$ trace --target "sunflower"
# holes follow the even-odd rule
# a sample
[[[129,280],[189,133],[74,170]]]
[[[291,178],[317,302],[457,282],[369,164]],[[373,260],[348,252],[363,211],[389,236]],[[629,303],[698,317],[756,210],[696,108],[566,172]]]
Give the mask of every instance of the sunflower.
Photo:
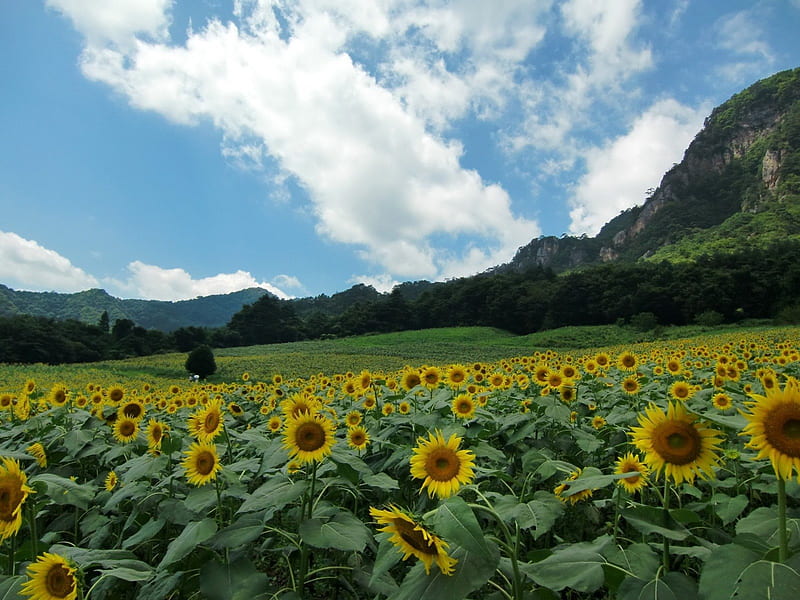
[[[399,413],[405,415],[410,413],[411,407],[410,403],[406,401],[401,401],[398,405],[398,411]]]
[[[701,423],[696,423],[696,417],[688,413],[682,403],[669,403],[666,414],[653,403],[637,418],[641,427],[633,427],[631,434],[633,443],[640,451],[645,452],[645,463],[654,470],[657,478],[664,469],[667,478],[672,478],[677,485],[686,480],[692,484],[696,476],[701,478],[714,477],[713,467],[720,461],[716,452],[721,441],[720,432]]]
[[[605,418],[599,415],[597,415],[592,418],[592,427],[597,430],[602,429],[607,423]]]
[[[145,412],[145,408],[143,403],[135,399],[126,402],[119,407],[118,411],[119,417],[127,417],[131,419],[139,421],[144,417]]]
[[[733,407],[733,402],[730,396],[725,393],[721,392],[716,394],[712,398],[712,403],[714,407],[721,411],[725,411]]]
[[[286,418],[296,418],[302,413],[313,414],[317,412],[321,409],[321,403],[315,397],[302,394],[296,393],[282,401],[280,405],[281,410]]]
[[[434,366],[424,367],[420,376],[421,381],[424,385],[430,389],[436,388],[438,385],[441,378],[441,374],[438,368]]]
[[[348,428],[348,446],[357,450],[364,450],[370,442],[370,439],[368,433],[364,427],[358,426]]]
[[[114,490],[118,482],[118,479],[115,471],[110,471],[107,475],[104,481],[104,486],[105,490],[110,492]]]
[[[614,474],[624,474],[638,471],[639,475],[618,479],[616,483],[627,491],[632,494],[640,490],[647,485],[647,478],[649,470],[646,464],[642,463],[639,457],[630,452],[617,459]]]
[[[106,390],[107,396],[111,402],[116,403],[120,402],[123,398],[125,394],[125,388],[120,385],[113,385]]]
[[[452,413],[457,417],[463,419],[469,419],[474,417],[476,408],[475,402],[473,400],[468,394],[460,394],[453,399],[451,407]]]
[[[593,494],[593,489],[588,489],[582,490],[573,494],[566,495],[571,486],[571,482],[577,480],[582,472],[582,468],[578,468],[576,471],[572,471],[566,480],[565,480],[554,488],[553,493],[559,500],[565,503],[568,501],[573,505],[580,501],[590,498]]]
[[[384,416],[388,416],[394,412],[394,405],[388,402],[383,405],[382,409],[382,413]]]
[[[215,444],[204,442],[193,442],[185,453],[185,458],[182,464],[186,472],[188,482],[194,485],[199,486],[216,479],[217,474],[221,468]]]
[[[361,424],[362,418],[362,412],[354,410],[348,413],[345,417],[345,422],[348,427],[353,427]]]
[[[299,417],[288,419],[284,434],[284,446],[289,450],[289,457],[297,460],[303,463],[321,460],[331,453],[332,447],[335,442],[335,424],[321,414],[300,413]]]
[[[64,406],[68,399],[68,392],[66,386],[60,383],[54,385],[51,389],[48,395],[48,402],[53,406]]]
[[[76,568],[66,559],[59,555],[45,552],[35,562],[28,566],[27,571],[28,579],[23,585],[20,591],[22,595],[31,597],[35,600],[76,600],[78,593],[78,580],[76,576]]]
[[[412,478],[424,479],[422,489],[428,488],[429,497],[435,495],[440,499],[448,498],[456,492],[462,484],[469,484],[474,477],[474,454],[468,450],[458,450],[462,439],[454,434],[445,442],[441,431],[437,430],[433,433],[429,433],[428,439],[419,438],[417,447],[412,450],[414,454],[410,460]]]
[[[378,525],[385,525],[379,531],[391,534],[389,539],[403,554],[403,561],[413,555],[422,562],[428,575],[432,565],[435,561],[441,573],[448,576],[453,574],[457,559],[450,557],[446,551],[448,544],[430,531],[396,506],[390,505],[386,511],[370,507],[370,513]]]
[[[621,370],[630,372],[635,371],[637,366],[638,362],[636,355],[629,351],[626,351],[621,353],[617,360],[617,367]]]
[[[276,415],[270,418],[267,425],[268,430],[273,433],[277,433],[282,428],[283,424],[282,418]]]
[[[640,389],[640,385],[638,379],[634,376],[629,376],[622,380],[621,387],[626,393],[630,395],[634,395],[638,393]]]
[[[244,411],[240,404],[231,401],[228,405],[228,410],[233,416],[238,417],[243,415]]]
[[[36,388],[36,384],[35,380],[31,379],[28,379],[25,383],[23,387],[23,392],[27,394],[32,394]]]
[[[610,356],[606,353],[602,352],[595,356],[594,361],[599,369],[604,369],[610,366],[610,360],[611,362]]]
[[[22,522],[22,506],[30,493],[34,493],[34,490],[27,486],[27,475],[21,470],[18,462],[14,459],[2,456],[0,468],[0,542],[13,535],[19,530]]]
[[[47,465],[47,458],[45,450],[42,444],[37,442],[27,447],[26,451],[35,458],[39,466],[45,468]]]
[[[113,433],[115,438],[121,443],[129,443],[135,440],[139,433],[139,426],[138,421],[127,417],[123,416],[118,418],[114,421],[113,428]]]
[[[376,407],[376,400],[374,396],[367,396],[364,398],[363,405],[364,409],[369,410],[374,410]]]
[[[223,427],[223,415],[221,407],[221,401],[215,398],[204,407],[200,409],[190,417],[188,427],[190,433],[199,440],[203,442],[210,442],[220,433]]]
[[[793,470],[797,471],[800,481],[800,382],[793,378],[788,378],[782,390],[777,385],[766,390],[766,396],[752,394],[754,401],[745,402],[751,412],[742,414],[750,421],[741,432],[752,437],[746,446],[758,450],[757,459],[769,458],[777,477],[786,480],[792,477]]]
[[[676,357],[672,357],[667,361],[666,366],[667,371],[672,375],[678,375],[682,370],[682,365],[680,359]]]
[[[693,391],[691,386],[686,381],[676,381],[669,387],[669,394],[674,400],[687,401],[692,395]]]
[[[152,453],[157,454],[160,452],[162,440],[168,429],[166,423],[151,418],[148,423],[147,435],[149,451]]]
[[[8,393],[0,394],[0,410],[10,410],[13,408],[14,400],[14,396]]]
[[[364,390],[368,389],[372,383],[373,377],[371,372],[367,370],[362,370],[358,377],[358,383],[361,389]]]
[[[465,382],[467,375],[467,370],[462,364],[453,364],[447,369],[446,376],[447,382],[451,387],[458,388]]]
[[[577,391],[574,386],[567,383],[562,383],[560,388],[558,388],[558,392],[562,402],[569,404],[574,400],[577,395]]]

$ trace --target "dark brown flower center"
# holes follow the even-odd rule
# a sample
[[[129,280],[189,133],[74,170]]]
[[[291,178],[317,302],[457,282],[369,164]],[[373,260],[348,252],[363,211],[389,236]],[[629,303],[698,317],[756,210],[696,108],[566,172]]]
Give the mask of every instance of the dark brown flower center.
[[[45,582],[45,586],[49,594],[58,598],[65,598],[73,591],[75,584],[73,577],[63,565],[59,564],[51,567],[47,573]]]
[[[295,441],[298,448],[303,451],[308,452],[316,451],[324,446],[326,437],[324,428],[318,422],[309,422],[301,424],[296,430],[295,435]]]
[[[702,449],[702,441],[700,435],[691,423],[671,420],[658,425],[654,430],[652,436],[652,442],[655,452],[667,463],[678,465],[684,465],[692,462],[700,456]]]
[[[198,453],[195,459],[195,469],[200,475],[207,476],[213,471],[216,461],[214,454],[209,451],[205,450]]]
[[[134,434],[136,427],[135,423],[132,421],[128,421],[126,420],[121,423],[119,427],[120,435],[124,437],[129,437]]]
[[[205,433],[209,434],[215,432],[218,426],[219,426],[220,420],[219,414],[216,410],[212,410],[207,413],[205,417],[203,426]]]
[[[426,540],[422,532],[415,529],[415,525],[403,519],[398,518],[394,520],[394,524],[401,538],[413,548],[423,553],[434,556],[438,554],[436,546],[428,540]]]
[[[793,458],[800,458],[800,405],[792,403],[778,405],[768,412],[764,420],[764,429],[767,442],[782,453]]]
[[[425,465],[425,470],[429,477],[436,481],[450,481],[458,475],[460,467],[460,462],[455,452],[449,448],[444,447],[433,450],[428,456]]]

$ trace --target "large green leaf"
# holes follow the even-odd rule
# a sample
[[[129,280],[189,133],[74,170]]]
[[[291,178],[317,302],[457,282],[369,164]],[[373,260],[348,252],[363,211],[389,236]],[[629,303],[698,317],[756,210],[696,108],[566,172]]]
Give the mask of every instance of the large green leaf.
[[[738,518],[741,513],[745,510],[749,502],[747,497],[741,494],[735,496],[731,496],[722,493],[718,493],[713,495],[711,502],[717,515],[720,517],[724,525],[731,523]]]
[[[731,597],[747,599],[752,598],[763,598],[773,600],[796,600],[800,594],[800,572],[784,564],[761,560],[748,565],[737,579]]]
[[[431,568],[430,574],[426,574],[423,563],[417,563],[404,579],[396,593],[389,600],[462,600],[468,597],[470,593],[484,585],[492,576],[499,561],[499,552],[494,544],[487,543],[487,551],[481,554],[471,553],[459,546],[448,553],[457,561],[453,575],[443,575],[434,562]]]
[[[238,513],[253,512],[263,510],[274,512],[280,509],[297,499],[306,491],[308,484],[306,480],[295,481],[284,475],[278,473],[253,492],[237,511]]]
[[[617,594],[617,600],[694,600],[698,597],[695,583],[684,574],[675,572],[670,572],[662,577],[657,577],[646,581],[636,578],[627,578],[620,587]]]
[[[555,591],[570,588],[582,592],[592,592],[598,589],[603,585],[605,578],[603,566],[608,562],[601,553],[608,548],[611,542],[607,535],[592,542],[575,543],[558,549],[542,561],[535,563],[524,563],[520,565],[521,570],[537,584]]]
[[[664,513],[663,509],[655,507],[645,506],[638,506],[619,510],[620,515],[632,526],[644,534],[655,533],[669,539],[681,541],[685,539],[691,535],[689,531],[681,525],[670,515]]]
[[[389,539],[389,535],[385,533],[378,536],[381,537],[369,582],[370,586],[374,586],[385,573],[401,560],[403,554]]]
[[[79,484],[69,479],[50,473],[41,473],[30,478],[31,485],[38,483],[42,483],[46,484],[46,492],[48,497],[55,503],[61,505],[71,505],[86,510],[98,491],[96,487],[90,484]]]
[[[260,536],[264,529],[264,514],[250,513],[242,516],[234,522],[217,533],[211,542],[212,546],[217,549],[234,548],[239,548],[254,541]]]
[[[217,525],[214,519],[208,518],[201,521],[192,522],[187,525],[178,537],[173,540],[168,546],[163,558],[158,566],[160,570],[180,560],[189,554],[192,550],[212,537],[217,532]]]
[[[0,579],[0,600],[18,600],[21,598],[20,591],[23,584],[26,580],[26,577],[20,575],[18,576],[4,577]]]
[[[166,522],[164,519],[158,518],[160,519],[152,519],[147,522],[132,535],[123,539],[122,546],[125,549],[133,547],[140,543],[150,540],[163,528]]]
[[[443,502],[430,518],[430,522],[437,534],[445,540],[448,544],[461,546],[469,552],[479,554],[488,552],[487,543],[482,530],[472,510],[463,499],[458,496],[454,496]]]
[[[332,548],[345,551],[362,551],[371,537],[371,532],[362,522],[349,512],[339,511],[332,519],[325,521],[316,518],[307,520],[302,522],[299,529],[300,535],[303,541],[318,548]]]
[[[737,581],[737,577],[751,564],[755,562],[760,558],[760,554],[738,544],[726,544],[716,548],[705,563],[701,572],[699,583],[699,589],[702,596],[705,600],[728,600],[733,594]]]

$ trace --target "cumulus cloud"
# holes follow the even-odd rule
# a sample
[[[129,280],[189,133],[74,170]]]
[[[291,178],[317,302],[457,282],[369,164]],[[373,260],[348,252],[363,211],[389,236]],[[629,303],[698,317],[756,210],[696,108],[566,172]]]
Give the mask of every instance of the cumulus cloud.
[[[63,14],[71,20],[75,28],[85,36],[90,43],[100,43],[109,42],[119,45],[126,46],[132,44],[135,34],[142,34],[158,39],[165,39],[169,23],[168,12],[174,0],[116,0],[108,2],[98,2],[94,0],[46,0],[47,6]]]
[[[664,174],[675,162],[679,162],[686,148],[701,127],[711,107],[689,108],[672,99],[665,99],[655,103],[635,120],[627,133],[587,152],[585,156],[587,171],[578,181],[571,200],[572,207],[570,233],[595,235],[604,224],[623,210],[643,203],[648,189],[656,187]]]
[[[249,272],[239,270],[233,273],[222,273],[209,277],[194,279],[186,270],[179,268],[164,268],[134,260],[127,267],[129,274],[126,280],[108,279],[107,283],[114,288],[122,295],[128,297],[135,297],[152,300],[163,300],[172,301],[190,299],[200,296],[231,293],[243,289],[257,287],[265,289],[283,299],[291,297],[278,287],[270,283],[257,281]],[[275,279],[295,285],[302,285],[295,277],[283,275]]]
[[[13,288],[34,291],[52,291],[75,292],[98,287],[98,280],[73,264],[66,258],[54,251],[43,247],[35,241],[26,239],[14,233],[0,231],[0,279]]]
[[[717,72],[728,81],[740,83],[749,79],[774,63],[775,58],[762,25],[759,21],[759,14],[754,10],[746,10],[729,14],[719,19],[715,25],[716,43],[718,47],[739,58],[730,61],[718,67]]]
[[[485,183],[477,172],[461,167],[462,145],[443,136],[440,129],[469,110],[488,111],[501,107],[504,90],[513,86],[518,64],[545,35],[537,20],[552,2],[504,2],[497,6],[469,0],[438,7],[400,2],[356,4],[314,0],[297,3],[236,2],[237,22],[209,21],[202,30],[190,31],[185,44],[151,35],[166,23],[168,3],[151,0],[150,7],[162,9],[162,19],[141,27],[152,36],[140,36],[132,47],[103,42],[101,16],[92,20],[83,12],[95,4],[52,0],[88,36],[81,63],[84,74],[124,94],[133,107],[157,112],[173,122],[189,125],[210,120],[224,134],[223,154],[232,161],[252,166],[268,155],[282,172],[294,177],[308,193],[319,234],[337,242],[356,245],[375,267],[398,276],[436,278],[459,262],[474,263],[475,251],[456,257],[432,241],[443,236],[467,236],[484,254],[509,259],[517,247],[541,233],[536,222],[515,215],[508,193],[498,185]],[[354,59],[354,44],[387,44],[387,60],[375,74]],[[428,44],[420,56],[404,52],[411,36],[423,37]],[[459,55],[458,68],[450,68],[442,57]],[[121,36],[110,23],[106,40]]]

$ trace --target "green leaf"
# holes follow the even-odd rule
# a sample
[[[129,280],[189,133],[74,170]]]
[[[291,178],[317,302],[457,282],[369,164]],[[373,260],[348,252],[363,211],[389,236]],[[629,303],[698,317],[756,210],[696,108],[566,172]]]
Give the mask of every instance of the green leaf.
[[[37,483],[42,482],[47,485],[47,494],[54,503],[61,505],[72,505],[84,510],[88,509],[90,503],[94,498],[98,490],[95,486],[88,484],[81,485],[69,479],[50,473],[42,473],[34,476],[30,479],[31,483]]]
[[[310,519],[302,522],[299,528],[300,537],[310,545],[320,548],[332,548],[345,551],[362,551],[371,537],[371,533],[364,524],[351,513],[342,511],[336,514],[331,520],[324,522],[319,519]]]
[[[307,480],[294,481],[282,474],[277,474],[253,492],[237,511],[238,513],[253,512],[267,509],[271,514],[297,499],[306,491],[308,484]]]
[[[778,545],[778,524],[777,511],[775,508],[759,507],[743,518],[736,522],[736,534],[743,534],[747,533],[756,535],[774,547]],[[800,536],[800,520],[796,519],[789,519],[787,522],[787,529],[791,544],[795,543]]]
[[[152,519],[146,523],[135,533],[129,537],[125,538],[122,543],[122,547],[126,549],[134,547],[140,543],[150,540],[161,531],[166,522],[165,520],[160,518],[155,520]]]
[[[115,567],[99,571],[104,576],[109,576],[131,582],[145,581],[151,578],[153,572],[151,569],[145,570],[140,570],[127,567]]]
[[[264,529],[264,514],[246,514],[233,523],[218,532],[211,542],[212,546],[217,549],[234,548],[239,548],[254,541],[260,536]]]
[[[533,529],[534,540],[549,531],[565,510],[564,504],[550,492],[539,490],[534,495],[534,500],[524,503],[520,503],[514,512],[514,517],[519,524],[522,530]]]
[[[645,581],[635,578],[627,578],[620,587],[617,596],[618,600],[694,600],[698,597],[695,583],[682,573],[670,572],[662,577]]]
[[[167,462],[166,456],[161,456],[155,457],[150,454],[145,454],[127,461],[124,465],[120,466],[117,472],[122,482],[127,484],[143,478],[149,481],[154,476],[158,476],[165,467]]]
[[[20,593],[22,585],[23,585],[27,578],[21,575],[17,576],[5,577],[0,580],[0,600],[17,600],[22,597]]]
[[[217,503],[216,485],[203,485],[191,489],[184,500],[184,506],[189,510],[196,513],[207,513],[207,509]]]
[[[636,507],[621,509],[620,514],[629,524],[641,532],[647,534],[654,533],[673,540],[683,540],[690,536],[690,532],[681,525],[670,515],[665,515],[663,509],[655,507],[645,506],[638,506]]]
[[[173,540],[168,546],[163,558],[158,566],[159,571],[160,570],[180,560],[186,556],[197,546],[201,544],[213,536],[217,530],[217,525],[214,519],[207,518],[201,521],[192,522],[187,525],[178,537]]]
[[[603,567],[608,562],[600,552],[606,548],[611,539],[606,536],[593,542],[585,542],[573,544],[559,549],[540,562],[520,564],[520,569],[529,577],[539,585],[558,591],[567,588],[571,588],[581,592],[592,592],[598,589],[603,585],[605,577]]]
[[[733,497],[723,494],[714,494],[711,501],[715,511],[722,521],[725,526],[737,519],[747,506],[749,501],[747,497],[741,494]]]
[[[472,510],[463,499],[458,496],[454,496],[443,502],[431,517],[430,522],[437,534],[450,544],[455,544],[462,547],[471,553],[481,554],[487,552],[487,543],[482,530]]]
[[[470,593],[484,585],[492,576],[499,561],[499,552],[494,544],[487,542],[487,553],[476,554],[468,552],[462,547],[455,548],[449,555],[458,561],[453,574],[448,576],[442,574],[435,563],[431,567],[430,575],[425,573],[424,565],[420,562],[411,569],[395,594],[389,600],[461,600],[468,597]]]
[[[800,589],[800,572],[784,564],[760,560],[746,567],[735,583],[733,595],[739,598],[768,598],[772,600],[796,600]]]
[[[363,478],[363,482],[367,485],[381,489],[386,491],[399,489],[399,484],[395,479],[384,473],[376,473],[378,474],[365,475]]]
[[[385,573],[401,560],[402,554],[395,544],[389,540],[389,534],[381,534],[382,538],[380,541],[374,564],[369,582],[370,587],[376,584],[384,573]]]
[[[737,581],[736,577],[751,564],[759,560],[761,554],[737,544],[727,544],[718,547],[712,552],[702,569],[699,582],[699,590],[704,600],[728,600],[733,594]]]
[[[614,546],[603,552],[603,554],[608,561],[613,564],[621,567],[630,573],[643,580],[648,580],[655,576],[660,564],[660,558],[648,544],[642,543],[635,543],[625,548]]]

